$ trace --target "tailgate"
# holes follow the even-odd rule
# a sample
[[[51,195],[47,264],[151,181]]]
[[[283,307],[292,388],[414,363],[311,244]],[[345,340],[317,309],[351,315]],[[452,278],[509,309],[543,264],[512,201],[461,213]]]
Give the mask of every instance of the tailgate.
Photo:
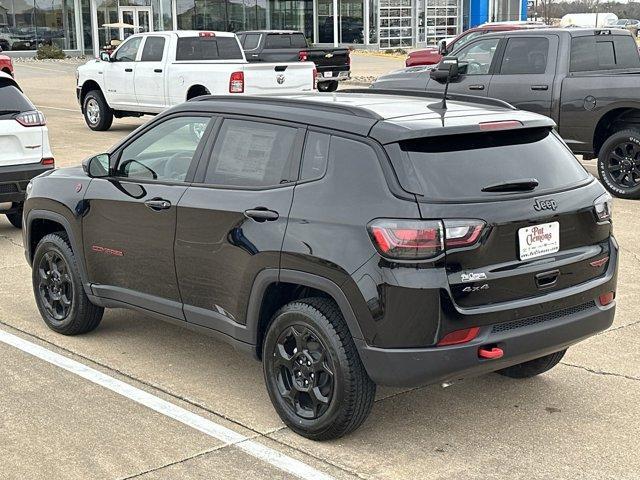
[[[314,62],[319,69],[322,67],[347,67],[350,65],[349,54],[349,49],[312,49],[308,51],[308,60]]]
[[[43,156],[43,129],[39,127],[25,127],[21,125],[14,119],[0,119],[0,166],[5,166],[23,164],[36,163],[40,162]]]
[[[310,62],[298,62],[294,63],[263,63],[247,64],[243,66],[245,77],[245,93],[257,95],[279,93],[292,93],[313,91],[315,65]]]

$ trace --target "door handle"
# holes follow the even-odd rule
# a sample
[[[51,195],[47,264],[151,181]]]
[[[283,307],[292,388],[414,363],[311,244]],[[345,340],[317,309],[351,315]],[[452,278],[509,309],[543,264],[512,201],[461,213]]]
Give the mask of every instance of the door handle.
[[[469,86],[469,90],[484,90],[485,88],[485,86],[480,84],[476,85],[471,85]]]
[[[162,73],[162,69],[154,69],[154,72],[157,73]]]
[[[172,206],[170,201],[159,198],[154,198],[144,202],[146,206],[152,210],[156,211],[167,210]]]
[[[245,217],[250,218],[258,222],[271,221],[276,221],[279,217],[278,212],[261,207],[257,207],[254,209],[245,210],[244,213]]]
[[[125,70],[123,71],[128,72],[133,72],[133,69],[131,68],[125,68]]]
[[[531,90],[538,91],[547,91],[549,87],[547,86],[549,85],[532,85],[531,88]]]

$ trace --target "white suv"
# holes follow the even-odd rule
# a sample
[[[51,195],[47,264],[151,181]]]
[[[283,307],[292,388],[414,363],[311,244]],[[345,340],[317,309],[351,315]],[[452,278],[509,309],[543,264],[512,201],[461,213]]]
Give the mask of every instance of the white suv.
[[[51,151],[44,114],[40,113],[22,92],[15,80],[7,74],[0,72],[0,213],[4,213],[12,224],[19,229],[22,225],[22,209],[26,188],[31,178],[54,168],[54,159]]]

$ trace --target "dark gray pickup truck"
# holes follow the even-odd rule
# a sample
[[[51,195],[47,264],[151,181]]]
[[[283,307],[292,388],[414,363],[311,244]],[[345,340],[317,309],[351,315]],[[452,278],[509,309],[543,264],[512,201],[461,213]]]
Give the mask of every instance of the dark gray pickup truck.
[[[557,123],[559,133],[574,153],[583,155],[585,159],[598,158],[598,168],[602,182],[612,194],[625,198],[640,199],[640,58],[635,40],[628,31],[613,29],[541,29],[534,30],[510,31],[484,35],[467,43],[450,55],[457,57],[459,64],[459,75],[451,81],[448,92],[493,97],[506,101],[518,108],[550,116]],[[431,78],[432,67],[410,67],[379,77],[372,88],[443,91],[445,82]]]
[[[309,46],[303,33],[298,31],[280,30],[256,30],[237,33],[244,50],[247,61],[252,62],[281,62],[304,61],[314,62],[317,70],[318,90],[322,92],[331,92],[337,90],[339,81],[348,80],[350,76],[350,52],[348,48],[318,48]]]

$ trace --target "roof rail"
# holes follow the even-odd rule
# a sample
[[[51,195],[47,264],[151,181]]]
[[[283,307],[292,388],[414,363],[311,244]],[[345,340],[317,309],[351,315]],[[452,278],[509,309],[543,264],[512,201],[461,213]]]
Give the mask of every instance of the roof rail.
[[[336,93],[347,93],[391,95],[430,98],[436,100],[441,100],[443,92],[432,91],[428,90],[424,91],[420,90],[402,90],[382,89],[360,88],[349,89],[341,90]],[[447,93],[447,100],[457,101],[504,108],[511,110],[517,109],[507,102],[497,99],[463,94]]]
[[[355,106],[323,101],[315,101],[316,94],[308,94],[308,98],[302,98],[303,94],[298,98],[290,98],[289,96],[276,94],[268,96],[254,96],[250,95],[244,96],[227,96],[207,95],[195,97],[187,101],[238,102],[268,104],[279,106],[285,105],[286,106],[308,108],[311,104],[314,109],[329,112],[338,113],[376,120],[382,120],[383,117],[365,108]]]

